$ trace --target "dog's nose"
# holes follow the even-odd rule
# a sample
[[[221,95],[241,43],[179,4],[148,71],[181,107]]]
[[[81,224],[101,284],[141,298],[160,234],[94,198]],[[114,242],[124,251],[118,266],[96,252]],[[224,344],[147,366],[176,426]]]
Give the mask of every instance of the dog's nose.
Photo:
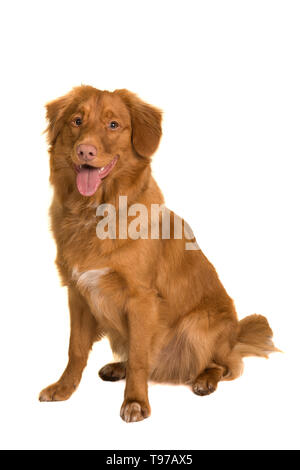
[[[97,150],[95,146],[88,144],[81,144],[77,146],[77,154],[79,159],[83,161],[89,161],[94,159],[97,155]]]

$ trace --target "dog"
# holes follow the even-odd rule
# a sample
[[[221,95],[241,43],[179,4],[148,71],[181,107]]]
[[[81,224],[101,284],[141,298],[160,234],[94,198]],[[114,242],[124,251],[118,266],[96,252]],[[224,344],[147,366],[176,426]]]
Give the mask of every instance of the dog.
[[[239,321],[233,302],[222,285],[214,268],[199,248],[190,232],[178,236],[178,227],[184,227],[184,221],[165,207],[162,194],[151,174],[151,158],[157,149],[162,135],[162,112],[157,108],[142,101],[138,96],[127,90],[102,91],[90,86],[82,85],[46,105],[48,125],[47,131],[50,159],[50,179],[54,192],[50,213],[53,233],[57,244],[57,266],[63,285],[67,286],[71,326],[68,365],[59,380],[41,391],[39,401],[67,400],[78,386],[93,343],[104,336],[108,337],[112,350],[118,361],[104,366],[99,372],[101,379],[111,381],[126,379],[124,398],[120,414],[125,422],[137,422],[151,415],[147,389],[149,380],[162,383],[188,384],[196,395],[205,396],[215,391],[220,380],[234,380],[242,373],[244,356],[266,356],[277,349],[272,342],[273,333],[266,318],[260,315],[251,315]],[[154,222],[153,207],[158,208],[158,218]],[[164,220],[169,220],[169,231],[163,228]],[[122,206],[125,199],[128,208],[125,212]],[[116,223],[105,231],[103,226]]]

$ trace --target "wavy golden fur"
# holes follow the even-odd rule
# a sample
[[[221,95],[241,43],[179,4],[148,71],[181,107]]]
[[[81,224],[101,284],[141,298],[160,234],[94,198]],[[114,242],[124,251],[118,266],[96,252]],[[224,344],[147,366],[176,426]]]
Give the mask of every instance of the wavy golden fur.
[[[142,102],[136,95],[126,90],[101,91],[89,86],[80,86],[47,105],[48,137],[50,148],[50,181],[55,190],[51,210],[52,229],[57,245],[57,265],[63,284],[68,287],[71,328],[68,364],[60,380],[40,392],[40,401],[64,400],[70,397],[78,385],[94,341],[105,335],[109,338],[113,352],[119,357],[119,362],[106,365],[98,372],[103,380],[118,380],[126,377],[125,397],[121,410],[121,417],[128,422],[141,420],[149,416],[150,412],[147,390],[147,380],[190,384],[195,394],[206,395],[216,390],[218,381],[237,378],[242,372],[242,358],[249,355],[266,356],[276,349],[272,342],[272,332],[264,316],[252,315],[239,322],[233,302],[222,285],[213,266],[200,250],[185,250],[186,239],[164,239],[160,234],[159,239],[131,239],[127,238],[99,239],[96,233],[97,222],[96,207],[104,203],[114,205],[118,222],[122,216],[118,206],[118,196],[127,196],[129,205],[140,202],[150,210],[151,204],[163,204],[163,196],[151,174],[151,157],[158,147],[161,136],[161,110]],[[95,149],[90,154],[92,168],[108,168],[113,160],[115,166],[103,180],[94,194],[88,197],[80,193],[76,184],[76,169],[80,168],[81,148]],[[174,215],[171,211],[171,233],[174,228]]]

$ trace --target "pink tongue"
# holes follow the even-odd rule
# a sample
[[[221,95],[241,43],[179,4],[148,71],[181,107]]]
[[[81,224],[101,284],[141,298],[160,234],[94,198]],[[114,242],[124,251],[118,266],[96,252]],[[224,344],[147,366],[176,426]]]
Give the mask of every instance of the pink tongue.
[[[96,191],[100,185],[102,181],[99,175],[99,168],[86,168],[82,167],[84,168],[80,168],[76,179],[78,191],[85,196],[92,196]]]

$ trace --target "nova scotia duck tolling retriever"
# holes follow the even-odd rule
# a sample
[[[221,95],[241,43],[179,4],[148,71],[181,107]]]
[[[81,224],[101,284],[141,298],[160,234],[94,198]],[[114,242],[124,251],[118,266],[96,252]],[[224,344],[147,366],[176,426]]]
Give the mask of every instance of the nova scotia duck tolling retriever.
[[[50,211],[52,231],[57,245],[57,266],[63,285],[67,287],[70,316],[69,361],[60,379],[40,392],[39,401],[56,401],[68,399],[79,385],[93,343],[106,335],[117,361],[103,366],[99,372],[101,379],[111,381],[125,379],[126,383],[120,414],[125,422],[141,421],[149,416],[148,381],[189,385],[195,394],[205,396],[215,391],[220,380],[233,380],[242,374],[244,356],[266,356],[276,349],[272,341],[272,331],[265,317],[257,314],[251,315],[239,321],[233,302],[222,285],[214,268],[199,248],[188,225],[179,217],[165,207],[162,194],[151,173],[151,158],[158,147],[162,132],[161,126],[162,112],[157,108],[144,102],[136,95],[124,88],[110,92],[83,85],[46,105],[48,125],[47,130],[50,158],[50,181],[53,188],[53,200]],[[193,188],[190,197],[197,197],[197,188]]]

